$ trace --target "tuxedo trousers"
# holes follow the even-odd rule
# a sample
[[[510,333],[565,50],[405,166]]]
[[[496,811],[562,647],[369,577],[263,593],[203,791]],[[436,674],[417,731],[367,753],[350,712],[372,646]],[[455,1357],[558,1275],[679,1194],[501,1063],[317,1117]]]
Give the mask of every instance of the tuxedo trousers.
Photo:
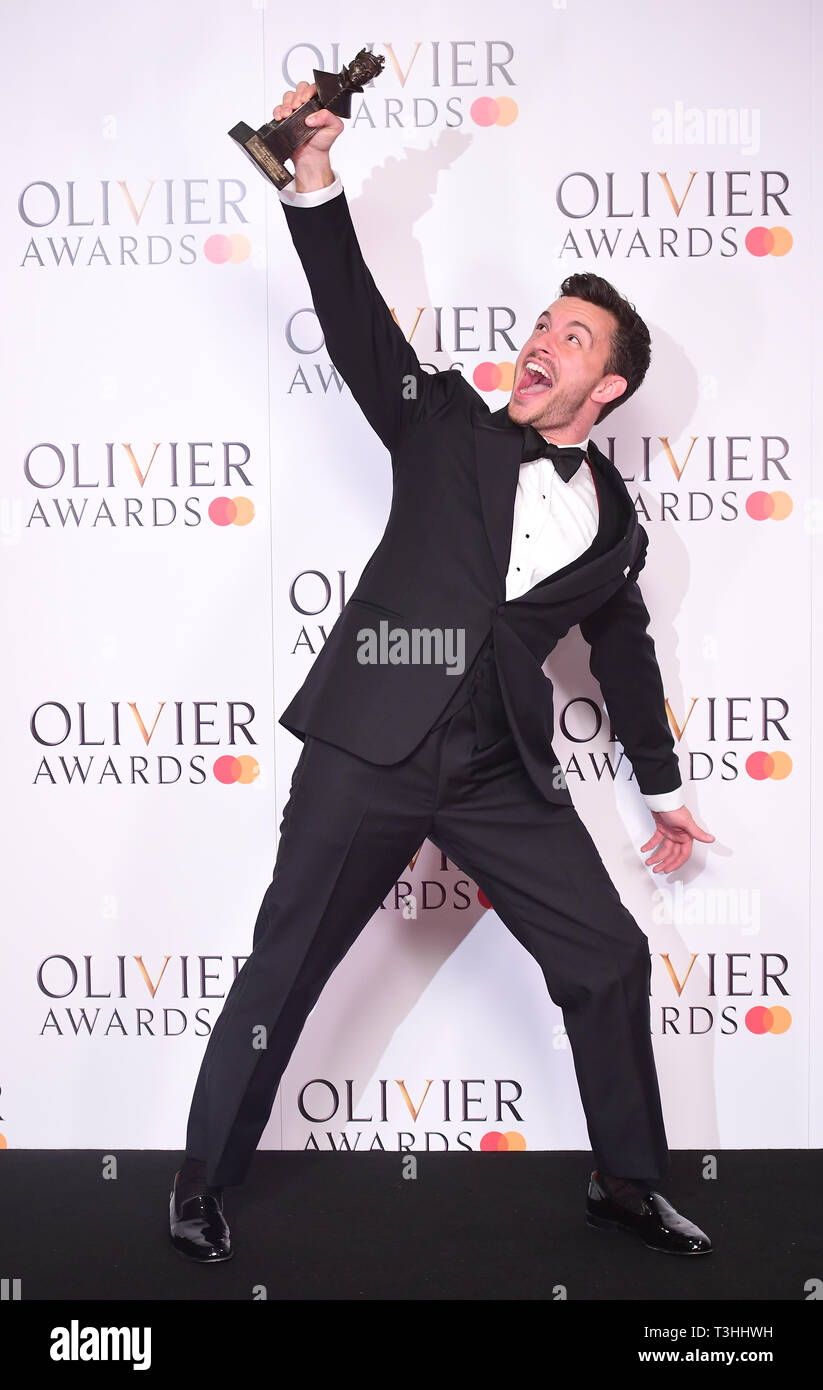
[[[233,982],[206,1046],[190,1107],[186,1140],[186,1156],[206,1161],[206,1181],[218,1185],[242,1184],[269,1116],[280,1081],[308,1016],[335,968],[402,875],[426,838],[479,886],[506,927],[539,964],[551,998],[561,1008],[596,1166],[608,1174],[656,1184],[668,1173],[669,1159],[650,1032],[648,939],[620,899],[594,843],[574,807],[546,801],[529,778],[508,727],[492,665],[486,660],[469,676],[467,700],[432,729],[409,757],[391,766],[373,764],[312,736],[305,739],[284,809],[275,866],[256,919],[251,952]]]

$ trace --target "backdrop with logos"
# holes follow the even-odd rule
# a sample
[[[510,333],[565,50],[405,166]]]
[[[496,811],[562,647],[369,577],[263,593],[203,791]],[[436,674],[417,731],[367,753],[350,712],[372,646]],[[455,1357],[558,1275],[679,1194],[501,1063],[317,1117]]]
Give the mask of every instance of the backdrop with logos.
[[[278,725],[381,535],[390,504],[390,459],[330,362],[277,195],[226,134],[240,120],[260,126],[288,87],[350,60],[362,45],[385,55],[385,71],[357,97],[333,155],[369,267],[422,363],[461,371],[492,410],[509,399],[512,365],[534,319],[572,270],[596,270],[630,297],[651,326],[654,359],[643,388],[592,435],[621,471],[651,542],[642,579],[690,810],[715,837],[673,880],[650,873],[639,850],[653,828],[575,629],[551,655],[559,751],[574,801],[652,952],[651,1024],[671,1147],[809,1147],[823,1141],[821,942],[814,849],[823,828],[813,794],[813,708],[820,686],[813,561],[823,515],[813,471],[819,407],[813,226],[820,220],[819,116],[812,74],[819,43],[811,0],[787,0],[778,18],[765,0],[697,1],[683,12],[573,0],[502,17],[496,4],[389,6],[380,13],[358,0],[344,11],[321,0],[302,18],[261,0],[112,0],[69,11],[41,0],[11,18],[2,98],[8,140],[2,208],[5,426],[0,532],[3,571],[5,923],[0,993],[0,1143],[14,1148],[183,1148],[187,1108],[208,1034],[250,944],[300,743]],[[461,868],[426,842],[329,982],[292,1056],[260,1147],[452,1150],[589,1147],[563,1022],[538,970]]]

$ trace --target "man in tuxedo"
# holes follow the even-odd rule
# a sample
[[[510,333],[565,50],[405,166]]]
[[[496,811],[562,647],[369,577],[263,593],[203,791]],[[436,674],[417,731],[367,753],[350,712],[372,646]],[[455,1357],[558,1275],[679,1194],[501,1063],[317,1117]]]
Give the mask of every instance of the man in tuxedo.
[[[538,961],[552,998],[561,1006],[597,1167],[590,1177],[584,1212],[590,1225],[633,1232],[652,1249],[688,1255],[712,1250],[707,1234],[677,1213],[654,1187],[668,1172],[668,1154],[649,1026],[650,957],[647,938],[623,904],[572,802],[553,745],[552,686],[542,667],[560,637],[579,624],[613,724],[656,823],[642,850],[654,872],[674,872],[690,857],[693,840],[711,841],[686,808],[645,604],[636,583],[648,542],[620,475],[589,438],[589,429],[638,389],[649,363],[649,334],[633,307],[598,275],[570,276],[557,300],[541,313],[518,357],[511,400],[494,413],[457,370],[424,371],[365,267],[330,149],[344,123],[325,109],[307,119],[318,131],[296,154],[294,186],[279,193],[331,358],[391,458],[394,494],[385,532],[305,681],[279,720],[304,742],[282,818],[276,864],[257,917],[252,952],[237,975],[209,1039],[191,1103],[184,1161],[170,1195],[170,1233],[176,1250],[194,1260],[218,1263],[233,1254],[222,1188],[243,1181],[303,1024],[331,974],[426,837],[475,880],[511,932]],[[315,92],[302,82],[273,112],[280,120]],[[459,649],[466,663],[445,659]]]

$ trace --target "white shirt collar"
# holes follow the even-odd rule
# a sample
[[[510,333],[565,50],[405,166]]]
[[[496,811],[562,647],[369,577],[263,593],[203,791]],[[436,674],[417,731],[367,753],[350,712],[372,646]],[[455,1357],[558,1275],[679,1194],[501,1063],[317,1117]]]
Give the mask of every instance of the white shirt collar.
[[[572,443],[557,446],[559,447],[582,447],[586,452],[589,441],[589,436],[579,441]],[[543,439],[547,437],[542,434]],[[539,430],[538,433],[543,434]],[[556,442],[554,441],[546,441],[549,442]]]

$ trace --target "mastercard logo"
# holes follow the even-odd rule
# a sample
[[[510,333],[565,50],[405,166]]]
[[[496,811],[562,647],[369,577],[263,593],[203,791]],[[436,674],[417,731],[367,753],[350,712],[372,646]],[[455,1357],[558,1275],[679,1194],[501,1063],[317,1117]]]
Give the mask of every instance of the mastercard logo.
[[[778,227],[768,228],[760,226],[750,229],[745,238],[746,249],[755,257],[763,257],[767,255],[782,256],[788,253],[793,245],[793,236],[786,227]]]
[[[787,777],[791,773],[793,765],[791,757],[786,753],[782,751],[769,752],[765,751],[757,751],[749,755],[745,765],[748,775],[755,780],[763,780],[768,779],[781,780]]]
[[[509,362],[503,362],[498,364],[491,362],[485,362],[477,365],[472,375],[472,379],[478,390],[488,392],[500,389],[509,392],[513,389],[515,363]]]
[[[203,247],[205,258],[213,264],[238,264],[248,259],[251,253],[251,245],[248,239],[242,234],[225,235],[221,234],[215,234],[207,238]]]
[[[792,1021],[792,1017],[789,1011],[781,1006],[756,1006],[747,1011],[744,1022],[751,1033],[758,1034],[766,1033],[779,1034],[786,1032],[790,1028]]]
[[[789,494],[779,490],[770,493],[763,491],[752,493],[748,498],[745,505],[747,514],[753,519],[759,521],[770,519],[779,521],[787,518],[793,510],[793,501]]]
[[[518,1132],[514,1131],[503,1133],[492,1131],[484,1135],[480,1141],[480,1150],[486,1152],[515,1151],[522,1151],[526,1149],[526,1142],[524,1136]]]
[[[231,524],[242,526],[247,525],[253,518],[255,514],[255,508],[250,499],[245,497],[222,497],[213,499],[208,508],[208,514],[211,521],[218,526],[227,526]]]
[[[477,126],[486,127],[494,125],[505,126],[511,125],[517,118],[519,110],[516,102],[508,97],[493,98],[489,97],[483,97],[475,100],[470,107],[470,116]]]
[[[224,755],[217,759],[213,767],[213,772],[216,780],[225,785],[237,783],[248,785],[254,781],[259,774],[260,768],[256,759],[248,755],[237,757],[230,755]]]

